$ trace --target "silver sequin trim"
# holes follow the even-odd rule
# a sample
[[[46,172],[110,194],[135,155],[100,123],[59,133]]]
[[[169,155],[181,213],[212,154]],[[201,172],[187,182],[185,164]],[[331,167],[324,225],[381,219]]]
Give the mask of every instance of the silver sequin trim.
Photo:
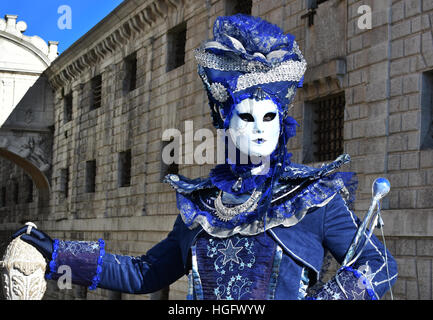
[[[269,83],[284,81],[292,81],[296,82],[300,81],[306,70],[307,65],[305,61],[302,62],[290,60],[290,61],[285,62],[267,72],[257,72],[249,73],[239,76],[235,92],[241,91],[253,86]]]
[[[224,57],[220,57],[210,53],[206,52],[201,48],[195,50],[195,56],[197,63],[203,67],[210,68],[217,70],[224,71],[234,71],[253,72],[269,70],[269,67],[257,61],[251,61],[243,60],[239,58],[236,59]]]

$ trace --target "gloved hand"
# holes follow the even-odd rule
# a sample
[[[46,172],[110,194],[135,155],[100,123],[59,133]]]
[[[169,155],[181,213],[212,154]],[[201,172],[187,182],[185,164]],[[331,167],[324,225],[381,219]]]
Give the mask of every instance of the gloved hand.
[[[12,236],[13,239],[20,236],[22,237],[20,239],[33,246],[49,261],[52,259],[53,247],[53,240],[45,233],[33,227],[31,230],[30,235],[26,233],[29,226],[24,226],[14,233]]]

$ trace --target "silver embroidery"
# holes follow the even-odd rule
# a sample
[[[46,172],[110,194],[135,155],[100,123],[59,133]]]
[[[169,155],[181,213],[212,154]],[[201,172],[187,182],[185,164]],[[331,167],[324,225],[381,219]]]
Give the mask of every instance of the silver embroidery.
[[[195,50],[195,57],[199,65],[203,67],[210,68],[217,70],[224,71],[235,71],[252,72],[269,70],[271,68],[258,61],[247,61],[240,58],[236,58],[234,57],[230,58],[224,57],[220,57],[210,53],[206,52],[201,48]]]
[[[222,190],[215,201],[216,214],[219,219],[223,221],[228,221],[240,213],[249,211],[252,212],[256,209],[259,200],[262,194],[261,191],[254,190],[252,194],[249,199],[242,204],[231,208],[225,207],[221,200]]]
[[[221,83],[215,82],[210,85],[210,91],[215,100],[216,100],[223,103],[223,102],[227,101],[228,97],[229,97],[226,89]]]
[[[266,72],[257,72],[249,73],[239,76],[235,93],[246,89],[250,87],[262,84],[285,81],[291,81],[296,82],[300,81],[302,77],[306,70],[307,65],[305,61],[300,62],[291,60],[282,63],[282,64]]]

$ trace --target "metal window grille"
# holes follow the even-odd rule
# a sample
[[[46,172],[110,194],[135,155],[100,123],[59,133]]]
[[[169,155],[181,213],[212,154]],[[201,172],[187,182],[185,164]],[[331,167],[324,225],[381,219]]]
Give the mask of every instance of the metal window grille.
[[[95,188],[96,170],[96,160],[86,161],[86,191],[87,193],[91,193],[95,192]]]
[[[343,131],[344,125],[344,114],[345,100],[344,93],[336,96],[330,97],[316,102],[313,108],[313,121],[314,129],[313,134],[314,156],[315,161],[322,161],[333,160],[343,153],[344,147],[344,135]]]
[[[170,71],[179,67],[185,63],[185,56],[186,34],[187,29],[185,21],[179,25],[175,27],[168,31],[168,40],[167,71]]]
[[[131,150],[129,150],[119,153],[119,177],[118,175],[119,182],[119,186],[122,187],[130,186],[131,176]]]
[[[91,110],[101,107],[102,97],[102,77],[103,76],[99,75],[92,78],[91,83],[91,87],[92,93],[91,91],[92,96],[91,103]]]
[[[251,15],[252,11],[252,0],[227,0],[226,3],[226,15],[232,15],[240,13],[242,14]]]

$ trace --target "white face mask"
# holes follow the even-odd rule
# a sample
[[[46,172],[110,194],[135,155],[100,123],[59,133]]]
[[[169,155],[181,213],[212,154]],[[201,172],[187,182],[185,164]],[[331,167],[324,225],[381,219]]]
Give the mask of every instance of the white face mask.
[[[278,143],[280,132],[280,125],[278,109],[277,105],[271,100],[264,100],[258,101],[251,99],[245,99],[235,107],[234,112],[229,125],[229,136],[234,145],[244,154],[255,157],[267,157],[274,151]]]

